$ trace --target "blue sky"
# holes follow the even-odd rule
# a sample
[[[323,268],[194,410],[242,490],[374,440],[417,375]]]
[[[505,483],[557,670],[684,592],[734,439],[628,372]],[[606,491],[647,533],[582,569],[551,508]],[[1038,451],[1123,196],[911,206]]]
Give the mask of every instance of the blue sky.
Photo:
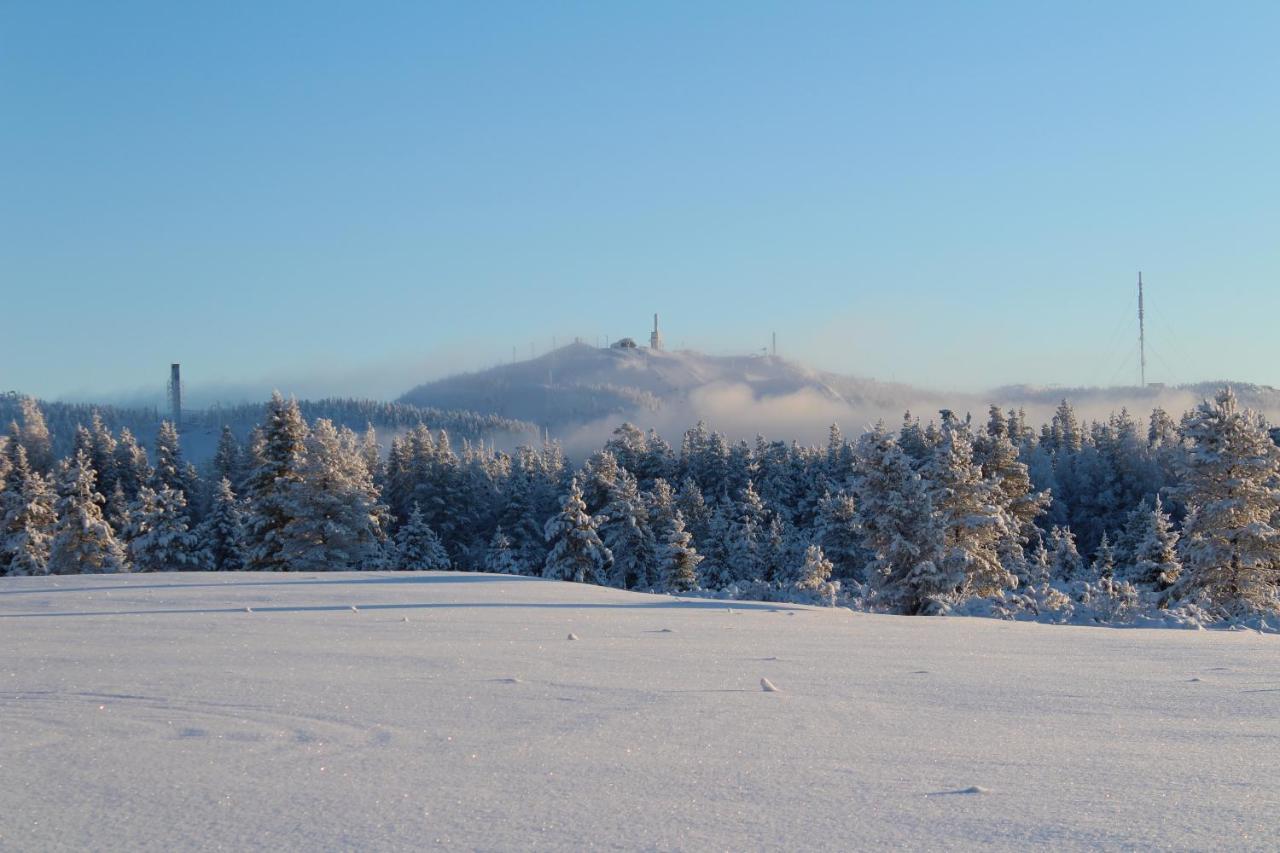
[[[776,329],[781,353],[827,369],[967,391],[1007,383],[1117,384],[1136,380],[1133,279],[1141,268],[1150,287],[1151,379],[1175,382],[1224,377],[1279,385],[1280,214],[1280,4],[1138,3],[72,3],[21,1],[0,7],[0,386],[50,396],[163,386],[168,361],[181,360],[189,383],[264,383],[385,397],[424,378],[495,362],[575,336],[645,335],[652,311],[662,312],[668,342],[719,353],[759,349]]]

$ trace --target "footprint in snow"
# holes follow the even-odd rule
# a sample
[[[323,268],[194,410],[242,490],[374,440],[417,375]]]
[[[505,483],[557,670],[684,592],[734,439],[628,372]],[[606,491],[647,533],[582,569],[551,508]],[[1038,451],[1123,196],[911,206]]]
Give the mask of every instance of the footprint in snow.
[[[913,671],[909,674],[918,674],[916,675],[925,674],[929,674],[929,671],[925,670],[919,670],[917,671]]]
[[[763,692],[782,692],[773,683],[766,678],[761,677],[760,682],[761,688]]]
[[[579,640],[579,637],[573,633],[568,633],[567,640],[571,641],[575,641]]]
[[[990,793],[990,789],[975,785],[967,788],[954,790],[932,792],[925,795],[928,796],[973,795]]]
[[[505,677],[493,679],[496,683],[517,684],[523,683],[522,679],[515,677]]]
[[[1195,682],[1201,682],[1201,679],[1197,677],[1193,677],[1193,678],[1188,679],[1188,682],[1194,683]]]

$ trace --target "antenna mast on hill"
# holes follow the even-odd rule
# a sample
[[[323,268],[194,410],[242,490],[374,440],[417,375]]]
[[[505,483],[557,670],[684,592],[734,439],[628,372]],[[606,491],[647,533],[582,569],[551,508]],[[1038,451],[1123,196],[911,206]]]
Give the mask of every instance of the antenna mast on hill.
[[[1138,310],[1139,332],[1140,358],[1140,387],[1146,388],[1145,375],[1145,327],[1144,304],[1144,289],[1141,270],[1138,274]]]

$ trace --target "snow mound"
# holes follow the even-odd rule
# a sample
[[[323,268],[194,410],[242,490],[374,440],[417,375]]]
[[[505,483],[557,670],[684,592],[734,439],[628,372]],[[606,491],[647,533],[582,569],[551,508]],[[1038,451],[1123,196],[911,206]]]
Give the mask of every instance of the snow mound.
[[[197,573],[0,579],[0,768],[15,784],[0,785],[0,848],[17,850],[360,849],[872,849],[1183,849],[1268,848],[1280,834],[1280,635],[1240,632],[1089,628],[991,620],[914,618],[850,613],[841,618],[776,619],[772,605],[738,600],[729,631],[723,603],[489,574],[366,572],[311,575]],[[770,679],[804,686],[784,701],[762,701],[743,685],[744,666],[769,658]],[[593,638],[568,649],[558,641],[573,629]],[[654,642],[661,628],[678,630],[678,641]],[[396,630],[405,614],[416,615],[413,631]],[[1186,677],[1202,673],[1209,681],[1187,690]],[[246,608],[270,615],[244,621]]]

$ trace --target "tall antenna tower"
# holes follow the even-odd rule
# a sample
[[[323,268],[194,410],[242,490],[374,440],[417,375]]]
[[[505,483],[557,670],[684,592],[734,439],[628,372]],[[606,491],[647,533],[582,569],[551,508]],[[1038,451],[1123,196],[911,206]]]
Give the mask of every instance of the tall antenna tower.
[[[181,429],[182,393],[181,386],[180,363],[172,363],[170,377],[167,389],[171,413],[170,417],[175,429]]]
[[[663,339],[659,330],[659,317],[656,312],[653,316],[653,330],[650,337],[650,348],[656,351],[660,351],[664,348]]]
[[[1146,362],[1145,357],[1145,325],[1144,302],[1144,289],[1141,270],[1138,274],[1138,311],[1139,333],[1140,357],[1140,387],[1146,388],[1145,373]]]
[[[776,332],[772,332],[772,354],[775,358],[777,355],[777,337]]]

